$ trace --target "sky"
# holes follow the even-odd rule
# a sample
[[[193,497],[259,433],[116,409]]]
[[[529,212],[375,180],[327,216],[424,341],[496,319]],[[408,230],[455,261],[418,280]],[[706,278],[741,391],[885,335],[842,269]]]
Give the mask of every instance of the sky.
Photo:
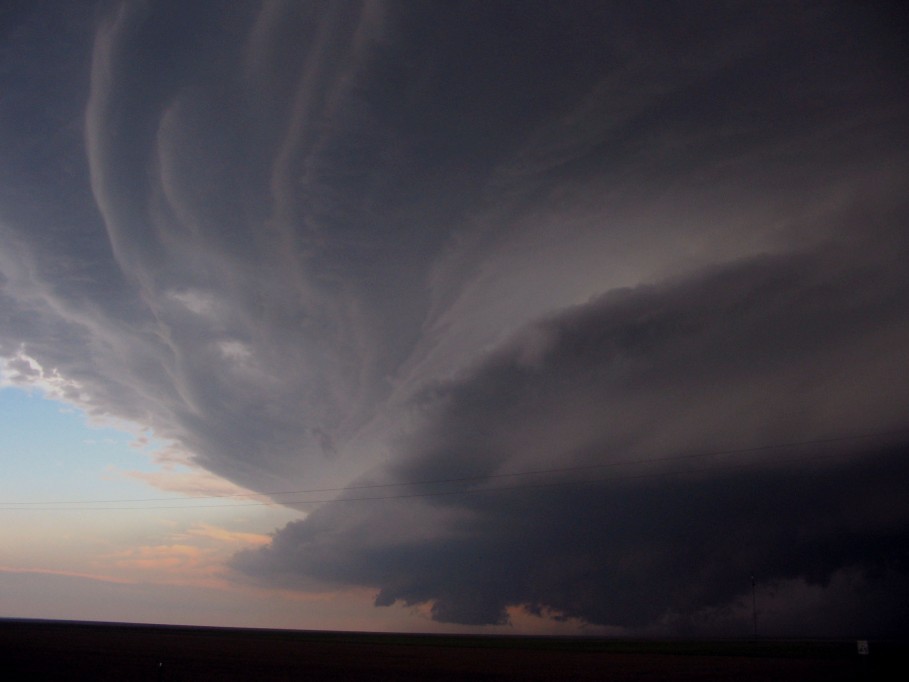
[[[909,629],[909,194],[909,51],[906,13],[888,2],[491,2],[52,0],[3,3],[0,26],[0,616],[341,630],[677,636],[776,636],[905,636]]]

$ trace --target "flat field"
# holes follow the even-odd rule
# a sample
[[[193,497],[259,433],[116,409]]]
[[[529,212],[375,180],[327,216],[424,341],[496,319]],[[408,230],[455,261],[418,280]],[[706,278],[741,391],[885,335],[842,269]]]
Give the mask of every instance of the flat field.
[[[871,655],[857,656],[855,641],[674,641],[637,641],[589,638],[501,637],[315,632],[0,619],[0,662],[6,680],[176,681],[237,680],[549,680],[669,680],[816,681],[906,679],[906,642],[870,642]]]

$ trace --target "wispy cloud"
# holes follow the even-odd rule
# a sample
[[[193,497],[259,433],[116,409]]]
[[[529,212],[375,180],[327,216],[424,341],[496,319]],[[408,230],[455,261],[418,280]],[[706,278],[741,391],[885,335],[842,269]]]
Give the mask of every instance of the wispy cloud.
[[[115,576],[83,572],[41,568],[35,567],[22,567],[0,566],[0,572],[12,574],[29,574],[70,577],[104,582],[125,584],[132,583],[133,580]]]
[[[223,497],[228,498],[266,500],[262,495],[233,484],[204,470],[184,467],[168,467],[157,471],[145,471],[113,470],[111,475],[141,481],[158,490],[175,493],[193,498]]]
[[[59,16],[37,5],[4,40],[6,63],[28,65],[1,103],[0,352],[3,382],[39,388],[94,415],[126,419],[173,446],[158,457],[162,471],[123,474],[183,495],[311,491],[284,501],[310,514],[234,561],[253,578],[306,588],[375,590],[380,604],[407,603],[440,621],[479,624],[539,618],[642,628],[704,610],[736,609],[742,571],[756,570],[802,594],[824,584],[884,564],[904,580],[906,519],[900,503],[880,515],[844,486],[849,479],[886,495],[907,475],[898,462],[904,437],[809,447],[842,460],[753,452],[743,472],[710,468],[682,479],[662,476],[691,454],[895,431],[909,424],[907,224],[906,81],[900,41],[883,7],[666,4],[660,11],[619,5],[320,3],[123,2]],[[645,475],[542,491],[525,488],[476,496],[304,504],[367,483],[422,495],[436,489],[413,482],[472,477],[462,489],[526,470],[635,463]],[[175,539],[120,558],[134,567],[212,565]],[[718,537],[753,536],[753,549],[737,555]],[[182,455],[217,478],[181,468]]]

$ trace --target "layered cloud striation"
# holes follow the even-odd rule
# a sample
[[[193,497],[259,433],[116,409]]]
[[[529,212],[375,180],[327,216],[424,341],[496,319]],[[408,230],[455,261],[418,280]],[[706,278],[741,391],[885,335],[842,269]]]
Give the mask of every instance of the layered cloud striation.
[[[6,382],[43,386],[95,413],[130,419],[179,444],[203,468],[258,492],[309,491],[277,499],[308,514],[277,532],[270,545],[236,555],[233,568],[260,581],[304,588],[328,585],[373,587],[377,604],[429,604],[435,620],[465,624],[504,623],[511,608],[630,629],[747,627],[751,572],[759,581],[768,626],[798,634],[798,622],[829,633],[903,629],[890,597],[907,593],[906,448],[909,444],[909,310],[906,59],[893,7],[838,4],[639,7],[636,3],[307,3],[103,2],[95,8],[17,6],[0,20],[6,93],[0,101],[0,346]]]

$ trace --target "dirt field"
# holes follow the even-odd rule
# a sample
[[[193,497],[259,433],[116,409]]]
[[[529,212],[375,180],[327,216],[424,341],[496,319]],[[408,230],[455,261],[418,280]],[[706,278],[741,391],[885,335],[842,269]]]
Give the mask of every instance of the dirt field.
[[[854,642],[636,642],[594,639],[355,634],[7,620],[0,620],[0,654],[6,680],[146,680],[151,681],[262,680],[669,680],[816,681],[906,679],[891,663],[906,669],[906,643],[871,642],[871,656],[858,657]]]

